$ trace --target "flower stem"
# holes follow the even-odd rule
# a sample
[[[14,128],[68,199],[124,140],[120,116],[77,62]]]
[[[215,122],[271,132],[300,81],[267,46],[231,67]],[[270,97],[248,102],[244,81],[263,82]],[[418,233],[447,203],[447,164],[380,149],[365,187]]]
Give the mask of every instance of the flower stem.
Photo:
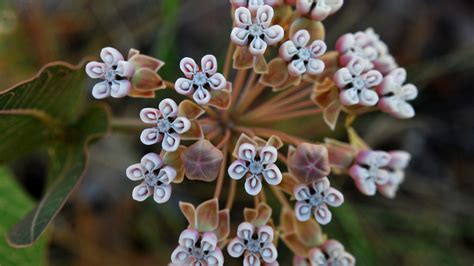
[[[133,118],[112,118],[111,121],[111,126],[110,126],[113,132],[127,133],[131,133],[136,134],[137,132],[141,132],[146,126],[141,120]]]
[[[228,154],[228,145],[224,145],[223,151],[224,155],[223,162],[222,160],[220,171],[218,176],[215,190],[214,194],[214,198],[219,198],[222,190],[222,187],[224,182],[224,178],[226,171],[226,167]],[[226,143],[230,135],[230,133],[225,135],[228,136],[223,138],[225,139],[222,139],[226,141],[222,141],[220,142]],[[226,132],[230,132],[229,130]]]
[[[229,191],[227,197],[226,205],[226,209],[227,209],[231,210],[235,199],[237,183],[237,180],[232,179],[230,183],[230,186]]]
[[[292,209],[291,206],[291,205],[288,200],[283,193],[274,186],[270,186],[271,189],[273,193],[277,199],[285,208]]]
[[[229,41],[228,49],[227,50],[226,55],[225,62],[223,70],[223,74],[226,79],[229,75],[230,70],[232,62],[232,57],[235,45],[234,45],[232,41]]]

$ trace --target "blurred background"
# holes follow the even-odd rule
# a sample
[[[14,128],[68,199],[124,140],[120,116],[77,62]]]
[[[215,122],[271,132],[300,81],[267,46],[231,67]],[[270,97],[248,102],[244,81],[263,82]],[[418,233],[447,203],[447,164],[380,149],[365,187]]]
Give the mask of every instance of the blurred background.
[[[359,265],[474,265],[474,106],[473,102],[474,66],[474,0],[346,0],[345,7],[325,21],[328,48],[333,49],[336,39],[342,34],[372,27],[389,46],[400,65],[407,68],[410,81],[418,86],[420,93],[414,104],[418,114],[413,120],[401,121],[380,113],[365,115],[356,121],[355,128],[374,149],[403,149],[409,151],[413,157],[406,179],[394,201],[378,196],[366,197],[359,193],[347,176],[332,177],[346,196],[346,203],[335,210],[333,223],[323,228],[330,237],[340,240],[357,259]],[[100,1],[24,0],[8,1],[0,0],[0,90],[31,76],[49,61],[62,60],[75,64],[87,56],[97,56],[104,45],[116,47],[125,54],[131,46],[167,62],[160,75],[173,82],[180,73],[178,67],[179,59],[185,56],[198,57],[211,52],[223,61],[231,28],[230,8],[227,0],[104,0]],[[134,185],[123,174],[127,166],[138,161],[144,153],[150,151],[139,142],[138,136],[114,133],[92,146],[90,163],[85,177],[55,221],[49,233],[48,265],[166,265],[186,222],[177,208],[179,200],[197,203],[211,197],[210,184],[193,183],[191,190],[189,180],[173,188],[173,196],[167,204],[158,206],[150,200],[143,203],[133,202],[130,194]],[[18,159],[9,166],[31,196],[39,200],[43,192],[47,170],[47,155],[42,152]],[[112,106],[114,116],[135,118],[142,107],[157,105],[157,100],[127,99],[107,102]],[[331,133],[322,123],[316,123],[313,140],[320,141],[327,136],[345,140],[343,126]],[[241,209],[253,201],[242,194],[237,198],[233,221],[241,221]],[[291,253],[280,244],[279,265],[290,265]],[[237,265],[241,261],[226,258],[226,264]],[[160,91],[159,98],[166,96]]]

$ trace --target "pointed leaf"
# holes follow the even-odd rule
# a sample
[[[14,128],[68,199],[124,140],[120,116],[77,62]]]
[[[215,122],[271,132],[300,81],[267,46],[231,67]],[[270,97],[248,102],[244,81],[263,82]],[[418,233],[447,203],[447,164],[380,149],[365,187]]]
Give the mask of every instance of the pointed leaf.
[[[307,247],[316,247],[321,245],[325,242],[326,238],[324,234],[322,232],[321,228],[317,222],[313,219],[303,222],[301,222],[297,221],[295,225],[296,233],[297,236],[300,241]]]
[[[255,72],[259,74],[264,74],[268,73],[269,69],[268,70],[268,65],[263,55],[258,55],[260,56],[254,56],[253,61],[253,67]]]
[[[287,173],[283,173],[283,177],[281,182],[277,187],[286,193],[292,196],[293,196],[293,191],[294,187],[299,183],[297,181],[291,174]]]
[[[236,47],[236,48],[233,55],[233,67],[236,69],[248,69],[253,67],[253,55],[251,54],[250,53],[246,47]]]
[[[186,147],[181,145],[180,145],[176,151],[174,152],[165,152],[163,156],[162,157],[165,164],[171,166],[176,170],[177,174],[175,179],[172,183],[180,183],[183,181],[185,173],[184,164],[182,160],[182,155],[186,149]]]
[[[271,60],[269,64],[268,65],[268,72],[261,77],[260,82],[265,85],[271,87],[278,87],[284,83],[288,78],[288,74],[287,65],[285,61],[283,59],[279,58],[274,58],[276,59]]]
[[[296,234],[297,233],[288,233],[290,234],[285,234],[281,236],[281,238],[288,248],[295,254],[302,257],[306,257],[308,255],[309,247],[307,247],[301,242]]]
[[[258,214],[257,210],[249,208],[244,208],[244,220],[247,222],[252,223],[255,218],[256,218]]]
[[[160,60],[146,55],[140,54],[139,55],[139,51],[134,49],[130,49],[128,57],[128,61],[134,65],[136,71],[137,70],[143,69],[148,69],[154,72],[157,72],[164,64],[165,63]]]
[[[211,99],[208,104],[210,106],[216,107],[217,109],[224,110],[228,109],[229,106],[231,101],[231,84],[229,81],[227,86],[230,89],[226,89],[228,88],[222,90],[216,91],[211,91]]]
[[[178,112],[178,116],[186,117],[187,118],[191,120],[199,118],[199,117],[205,113],[205,110],[198,105],[193,102],[189,100],[185,100],[180,103],[178,107],[179,111]]]
[[[211,182],[216,179],[223,161],[223,153],[208,141],[203,139],[195,143],[186,149],[182,156],[182,160],[184,163],[185,172],[188,179],[195,180],[199,180],[207,182]]]
[[[257,210],[257,215],[253,221],[252,222],[256,228],[267,224],[271,218],[272,212],[272,211],[271,207],[264,203],[260,203]]]
[[[200,124],[197,120],[190,120],[191,126],[189,130],[180,135],[181,139],[184,140],[196,140],[201,139],[205,136],[204,135],[202,128]]]
[[[133,76],[131,81],[133,86],[133,90],[136,91],[153,91],[166,88],[166,86],[162,79],[157,73],[152,70],[145,68],[141,68],[143,69],[136,70]]]
[[[282,140],[278,137],[273,135],[267,140],[266,145],[267,145],[275,147],[276,149],[280,149],[284,144]]]
[[[216,230],[216,234],[219,242],[223,241],[223,240],[227,239],[230,233],[230,213],[229,209],[223,209],[225,210],[220,210],[218,213],[219,219],[218,226]]]
[[[218,202],[216,198],[214,198],[203,203],[197,207],[196,212],[196,229],[200,232],[208,232],[213,231],[217,229],[219,220],[218,209]]]
[[[333,167],[341,169],[346,169],[351,166],[357,152],[354,147],[346,143],[341,142],[336,140],[327,138],[325,140],[325,144],[328,150],[329,164]]]
[[[332,130],[334,130],[337,124],[338,119],[340,114],[342,110],[342,106],[340,102],[337,100],[335,100],[324,109],[323,114],[323,118],[325,122],[329,127]]]
[[[195,228],[196,222],[196,212],[195,208],[192,204],[185,202],[179,202],[179,206],[183,215],[184,215],[188,222],[191,228]]]
[[[368,144],[362,139],[352,127],[350,127],[347,129],[349,141],[352,147],[359,151],[369,150],[370,148]]]
[[[280,215],[280,225],[284,234],[288,234],[294,232],[295,232],[295,225],[296,221],[294,212],[290,209],[286,208],[283,208]]]

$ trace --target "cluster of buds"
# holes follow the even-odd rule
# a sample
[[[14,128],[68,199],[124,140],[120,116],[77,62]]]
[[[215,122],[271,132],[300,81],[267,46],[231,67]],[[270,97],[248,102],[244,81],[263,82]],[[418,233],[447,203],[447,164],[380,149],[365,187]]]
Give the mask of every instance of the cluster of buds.
[[[331,210],[344,204],[344,196],[332,180],[343,173],[352,178],[356,187],[365,195],[374,195],[378,190],[384,197],[393,198],[404,178],[410,155],[403,151],[374,151],[357,134],[351,125],[355,117],[371,111],[382,110],[397,118],[411,118],[415,113],[413,108],[407,101],[417,97],[417,87],[405,83],[406,71],[398,66],[386,45],[372,29],[340,37],[333,51],[329,51],[324,39],[326,30],[321,22],[342,7],[344,0],[231,0],[234,27],[230,34],[231,40],[223,69],[219,71],[217,60],[213,55],[205,55],[198,66],[195,60],[187,57],[182,59],[179,66],[184,75],[174,82],[162,79],[157,73],[164,62],[131,49],[127,60],[114,48],[104,48],[100,53],[103,63],[93,62],[86,65],[86,72],[90,77],[105,80],[93,86],[92,95],[99,100],[109,96],[117,98],[125,96],[147,98],[154,98],[157,90],[170,89],[189,98],[178,103],[169,98],[159,100],[158,108],[144,108],[139,115],[142,123],[140,139],[143,144],[156,146],[157,152],[146,154],[139,163],[126,168],[126,176],[133,181],[142,181],[132,192],[132,199],[142,201],[152,195],[156,203],[163,204],[171,197],[172,185],[178,185],[186,178],[194,182],[215,182],[214,197],[195,207],[191,204],[180,201],[180,208],[190,225],[180,234],[178,246],[171,255],[171,265],[224,265],[225,251],[233,258],[241,258],[244,265],[277,265],[279,239],[294,253],[294,265],[355,265],[355,259],[337,240],[327,238],[320,227],[329,224],[333,218]],[[335,129],[341,110],[348,114],[345,125],[349,138],[348,143],[326,138],[323,143],[312,142],[290,129],[284,132],[271,126],[275,122],[321,116],[330,128]],[[236,233],[231,232],[231,212],[238,184],[243,178],[245,190],[256,206],[244,210],[244,221],[238,223]],[[280,218],[278,224],[265,197],[268,192],[272,192],[281,205]],[[225,209],[219,209],[219,202],[225,182],[228,186]]]

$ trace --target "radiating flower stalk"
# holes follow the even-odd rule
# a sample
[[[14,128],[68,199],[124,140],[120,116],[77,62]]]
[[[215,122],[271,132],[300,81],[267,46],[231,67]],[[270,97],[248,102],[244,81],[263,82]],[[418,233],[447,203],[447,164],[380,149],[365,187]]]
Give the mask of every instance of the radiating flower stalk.
[[[357,188],[365,195],[374,195],[378,192],[392,199],[404,178],[404,173],[411,156],[403,151],[374,151],[361,139],[352,127],[355,118],[369,112],[383,111],[397,118],[412,118],[415,113],[413,107],[407,102],[417,97],[415,85],[405,84],[406,71],[399,67],[389,52],[387,46],[372,29],[343,35],[335,45],[336,50],[328,51],[328,46],[324,41],[325,29],[321,21],[327,18],[342,7],[343,0],[284,1],[280,0],[231,0],[234,28],[229,32],[231,41],[221,71],[215,57],[209,54],[202,57],[200,64],[188,57],[181,59],[180,66],[183,76],[174,82],[162,79],[157,73],[164,62],[131,49],[127,60],[114,48],[104,48],[100,54],[104,63],[92,62],[85,67],[89,77],[104,80],[93,87],[93,97],[100,99],[110,96],[119,98],[127,95],[131,97],[154,98],[156,90],[169,89],[190,98],[180,102],[169,99],[157,99],[156,105],[143,109],[139,116],[143,124],[140,139],[143,144],[156,146],[156,152],[145,155],[139,164],[134,164],[125,171],[129,179],[142,182],[132,191],[133,200],[142,201],[151,196],[156,203],[163,204],[172,196],[172,187],[178,185],[186,178],[193,181],[214,183],[214,197],[196,207],[182,201],[179,207],[190,225],[180,235],[177,247],[171,256],[171,265],[223,265],[225,251],[232,257],[241,259],[244,265],[278,265],[278,245],[285,244],[294,254],[294,265],[355,265],[355,259],[340,242],[327,238],[320,227],[332,221],[331,209],[341,206],[344,201],[343,193],[332,186],[333,174],[346,174],[352,178]],[[332,130],[337,126],[341,112],[346,114],[345,126],[350,140],[346,143],[328,138],[322,143],[316,143],[293,134],[273,128],[274,122],[291,121],[303,121],[309,117],[320,117]],[[245,221],[236,221],[231,213],[238,186],[242,186],[254,204],[244,210]],[[272,192],[280,205],[280,218],[272,216],[272,208],[265,199],[268,191]],[[136,128],[138,123],[119,120],[118,126]],[[318,131],[309,123],[303,122],[307,131]],[[237,232],[230,232],[230,223],[238,227]],[[223,191],[224,184],[230,187]]]

